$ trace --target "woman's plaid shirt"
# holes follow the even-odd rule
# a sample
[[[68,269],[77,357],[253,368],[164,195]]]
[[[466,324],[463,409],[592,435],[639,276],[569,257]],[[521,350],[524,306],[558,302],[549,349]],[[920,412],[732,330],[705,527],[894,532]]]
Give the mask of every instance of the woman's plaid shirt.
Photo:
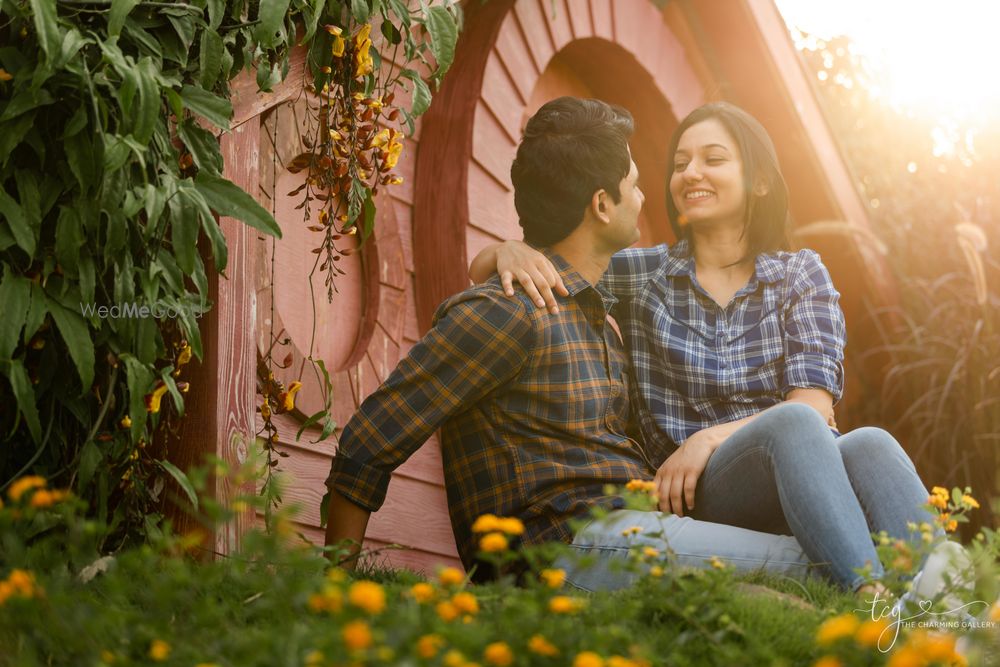
[[[622,331],[636,377],[633,396],[649,457],[658,466],[679,444],[701,429],[750,416],[780,402],[792,388],[822,388],[839,400],[843,387],[843,352],[846,340],[844,320],[839,304],[839,295],[818,255],[810,250],[761,254],[756,258],[754,275],[723,309],[698,284],[694,263],[685,240],[671,246],[630,249],[615,254],[601,284],[620,300],[613,313]]]
[[[572,539],[569,520],[587,515],[594,506],[622,507],[621,499],[606,495],[605,485],[622,485],[633,479],[650,479],[653,473],[634,438],[637,428],[630,422],[628,378],[623,346],[606,318],[616,299],[585,281],[561,257],[549,253],[571,295],[560,300],[560,314],[550,315],[519,292],[515,298],[505,296],[497,277],[447,300],[436,312],[434,325],[378,390],[366,399],[343,431],[327,485],[362,507],[375,512],[383,503],[391,472],[417,450],[437,428],[442,427],[442,450],[449,509],[459,551],[466,568],[474,563],[477,544],[470,525],[483,513],[517,517],[526,525],[523,544]]]

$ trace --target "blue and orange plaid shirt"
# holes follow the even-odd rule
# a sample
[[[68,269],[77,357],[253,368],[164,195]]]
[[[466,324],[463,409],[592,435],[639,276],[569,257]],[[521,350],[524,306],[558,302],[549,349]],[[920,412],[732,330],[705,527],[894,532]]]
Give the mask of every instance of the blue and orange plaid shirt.
[[[442,428],[442,452],[449,511],[460,555],[467,569],[474,565],[478,544],[470,526],[482,514],[517,517],[526,525],[522,544],[572,540],[571,519],[584,517],[595,507],[622,508],[623,499],[606,494],[605,485],[623,485],[633,479],[652,479],[653,472],[634,436],[638,427],[630,418],[628,371],[622,343],[606,319],[616,300],[610,294],[589,284],[558,255],[549,253],[571,295],[560,299],[560,314],[550,315],[519,291],[514,299],[505,295],[497,277],[454,296],[439,306],[431,329],[385,381],[362,405],[343,430],[327,485],[366,510],[376,511],[383,503],[392,471],[414,453],[436,429]]]

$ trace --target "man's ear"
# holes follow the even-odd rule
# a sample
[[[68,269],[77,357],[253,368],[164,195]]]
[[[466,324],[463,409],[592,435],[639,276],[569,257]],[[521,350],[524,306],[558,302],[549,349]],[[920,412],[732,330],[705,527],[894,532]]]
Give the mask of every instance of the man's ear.
[[[610,220],[607,203],[608,198],[607,193],[604,189],[599,189],[593,194],[591,202],[591,210],[598,219],[604,222],[609,222]]]

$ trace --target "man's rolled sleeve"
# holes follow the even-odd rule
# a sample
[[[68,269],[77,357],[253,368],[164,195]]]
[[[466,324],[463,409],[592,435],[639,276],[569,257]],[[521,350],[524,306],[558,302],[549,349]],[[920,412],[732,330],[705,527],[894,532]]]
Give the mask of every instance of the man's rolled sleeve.
[[[795,388],[816,388],[826,390],[838,401],[842,397],[844,380],[843,364],[846,333],[843,313],[839,305],[839,294],[833,285],[828,272],[814,251],[800,251],[793,262],[790,296],[785,313],[785,364],[783,390],[785,394]]]
[[[464,292],[445,302],[437,311],[433,327],[399,364],[389,377],[362,405],[345,427],[326,484],[368,511],[376,511],[383,503],[392,472],[420,447],[445,420],[471,406],[515,376],[520,370],[534,342],[534,325],[526,307],[520,300],[507,298],[498,287],[487,284]]]

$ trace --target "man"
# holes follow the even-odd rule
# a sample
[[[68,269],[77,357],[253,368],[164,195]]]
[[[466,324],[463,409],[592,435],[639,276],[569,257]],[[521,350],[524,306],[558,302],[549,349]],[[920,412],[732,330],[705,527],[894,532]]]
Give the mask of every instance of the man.
[[[449,510],[460,555],[467,569],[476,565],[477,542],[470,526],[481,514],[518,517],[525,526],[522,545],[560,540],[604,556],[597,568],[569,572],[569,581],[585,588],[613,588],[628,584],[630,576],[607,565],[633,541],[664,550],[666,537],[681,563],[699,566],[715,554],[750,569],[763,566],[801,575],[808,563],[795,540],[651,512],[624,511],[622,498],[605,494],[606,485],[624,485],[632,479],[652,480],[654,472],[633,435],[637,432],[629,410],[627,362],[620,339],[608,320],[615,298],[597,286],[613,254],[639,240],[638,217],[644,199],[627,143],[634,127],[629,112],[599,101],[564,97],[545,104],[527,123],[511,172],[517,210],[526,242],[542,249],[557,268],[569,294],[559,299],[559,313],[551,315],[520,292],[509,299],[496,277],[451,298],[439,307],[432,328],[345,427],[327,484],[330,489],[326,543],[349,539],[361,543],[370,513],[381,507],[392,472],[440,426]],[[586,517],[596,507],[618,510],[574,535],[570,520]],[[644,529],[626,538],[621,533],[634,525]]]

